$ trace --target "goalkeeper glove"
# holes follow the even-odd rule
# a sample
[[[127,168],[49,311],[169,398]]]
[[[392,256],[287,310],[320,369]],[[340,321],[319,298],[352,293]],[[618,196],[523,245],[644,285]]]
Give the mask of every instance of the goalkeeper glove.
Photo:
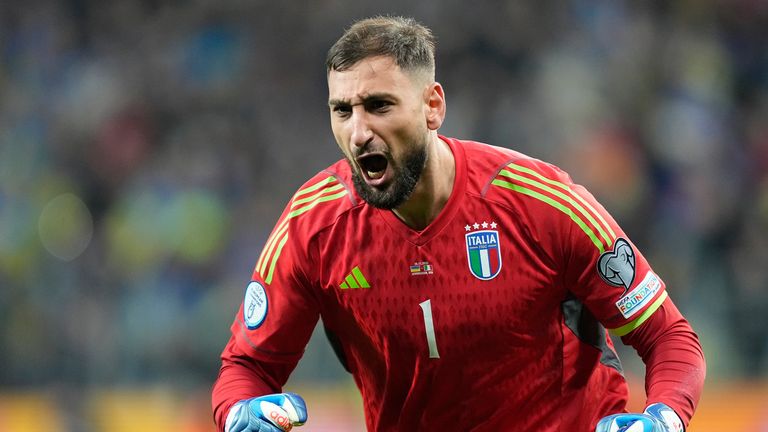
[[[655,403],[648,406],[642,414],[634,413],[630,413],[616,414],[605,417],[599,421],[596,428],[596,432],[684,432],[683,424],[678,415],[668,406],[662,403]]]
[[[228,432],[286,432],[291,430],[293,426],[301,426],[307,421],[307,412],[305,402],[300,396],[294,393],[281,393],[279,394],[272,394],[240,401],[233,405],[227,417],[224,430]]]

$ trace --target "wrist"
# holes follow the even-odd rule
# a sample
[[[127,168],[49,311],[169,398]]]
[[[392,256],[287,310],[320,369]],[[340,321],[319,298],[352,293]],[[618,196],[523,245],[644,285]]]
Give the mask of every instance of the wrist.
[[[238,401],[231,407],[226,418],[224,428],[224,432],[228,432],[232,429],[233,425],[237,423],[239,418],[240,418],[239,414],[241,410],[244,406],[244,401]]]
[[[683,421],[671,407],[663,403],[654,403],[647,406],[644,413],[653,417],[662,422],[666,429],[666,432],[685,432],[685,427]]]

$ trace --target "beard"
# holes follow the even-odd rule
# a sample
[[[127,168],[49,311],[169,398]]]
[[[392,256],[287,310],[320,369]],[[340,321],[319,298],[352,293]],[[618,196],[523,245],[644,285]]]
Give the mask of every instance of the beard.
[[[387,162],[393,174],[391,182],[382,188],[374,187],[366,183],[359,171],[359,167],[351,160],[347,160],[351,167],[353,184],[358,195],[369,204],[377,208],[389,210],[397,208],[409,198],[419,180],[427,160],[427,145],[415,146],[406,153],[399,163],[395,162],[389,153],[386,154]]]

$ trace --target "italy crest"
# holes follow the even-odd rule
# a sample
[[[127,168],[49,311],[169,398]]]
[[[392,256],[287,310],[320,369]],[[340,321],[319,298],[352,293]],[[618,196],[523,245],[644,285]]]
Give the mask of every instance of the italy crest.
[[[491,280],[499,274],[502,264],[498,231],[494,230],[480,230],[465,234],[468,264],[472,274],[479,279],[484,280]]]

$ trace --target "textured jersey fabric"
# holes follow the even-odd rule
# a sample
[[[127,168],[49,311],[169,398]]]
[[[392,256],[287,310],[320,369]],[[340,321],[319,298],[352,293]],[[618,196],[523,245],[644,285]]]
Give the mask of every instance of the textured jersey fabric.
[[[368,431],[589,431],[602,416],[623,411],[629,392],[606,328],[618,336],[627,336],[648,321],[658,328],[681,318],[676,308],[668,318],[650,320],[663,304],[670,304],[664,284],[626,235],[594,198],[556,167],[508,149],[443,137],[453,152],[456,169],[452,195],[437,218],[424,231],[411,230],[390,211],[370,207],[355,194],[347,161],[339,161],[304,184],[290,201],[271,234],[257,262],[245,300],[232,326],[232,337],[222,356],[226,361],[214,392],[214,407],[219,425],[230,405],[242,398],[280,390],[300,357],[320,316],[362,394]]]

